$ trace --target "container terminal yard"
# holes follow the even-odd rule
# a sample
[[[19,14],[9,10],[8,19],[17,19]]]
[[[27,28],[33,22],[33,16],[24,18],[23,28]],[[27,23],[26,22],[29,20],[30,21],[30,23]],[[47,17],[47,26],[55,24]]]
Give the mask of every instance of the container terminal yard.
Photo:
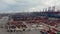
[[[60,34],[60,12],[59,11],[55,11],[55,7],[51,7],[54,8],[52,10],[48,9],[48,11],[40,12],[34,12],[26,13],[22,13],[8,14],[1,14],[2,17],[0,17],[0,33],[3,34],[45,34],[43,33],[48,34]]]

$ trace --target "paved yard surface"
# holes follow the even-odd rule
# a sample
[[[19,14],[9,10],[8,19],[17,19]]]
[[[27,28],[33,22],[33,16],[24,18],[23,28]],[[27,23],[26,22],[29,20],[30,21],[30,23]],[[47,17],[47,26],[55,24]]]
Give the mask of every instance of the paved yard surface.
[[[35,31],[37,30],[28,31],[20,32],[6,32],[6,29],[2,28],[0,28],[0,34],[41,34],[39,30]],[[8,22],[9,17],[2,17],[4,18],[0,19],[0,26],[2,26]],[[31,25],[28,26],[24,21],[23,23],[26,25],[27,25],[28,28],[29,26],[30,29]]]
[[[30,31],[20,32],[5,32],[7,31],[3,28],[0,28],[0,34],[41,34],[38,29],[37,31],[35,30]]]

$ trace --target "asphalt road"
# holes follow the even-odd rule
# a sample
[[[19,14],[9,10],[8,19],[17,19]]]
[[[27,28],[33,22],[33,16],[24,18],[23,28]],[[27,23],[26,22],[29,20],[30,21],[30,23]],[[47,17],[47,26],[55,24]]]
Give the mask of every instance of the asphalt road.
[[[1,19],[0,20],[0,26],[4,26],[8,21],[9,18],[10,17],[6,16]]]

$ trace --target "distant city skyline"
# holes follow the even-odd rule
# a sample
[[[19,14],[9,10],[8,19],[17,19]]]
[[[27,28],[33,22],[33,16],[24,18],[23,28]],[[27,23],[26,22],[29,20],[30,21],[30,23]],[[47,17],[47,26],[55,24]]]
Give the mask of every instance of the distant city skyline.
[[[43,8],[47,8],[51,6],[56,6],[56,10],[57,8],[59,11],[60,7],[60,0],[0,0],[0,13],[11,13],[22,12],[26,12],[30,11],[28,12],[39,11],[43,9]]]

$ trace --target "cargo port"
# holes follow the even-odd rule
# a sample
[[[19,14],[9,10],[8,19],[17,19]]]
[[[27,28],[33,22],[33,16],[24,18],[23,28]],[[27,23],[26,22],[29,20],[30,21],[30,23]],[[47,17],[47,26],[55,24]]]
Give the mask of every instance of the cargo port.
[[[27,12],[23,13],[19,13],[9,14],[4,15],[6,14],[1,14],[2,17],[0,17],[0,33],[2,34],[6,34],[4,33],[9,34],[41,34],[46,33],[44,32],[51,34],[56,33],[55,34],[59,32],[60,32],[60,12],[59,11],[55,11],[55,6],[54,8],[53,6],[51,11],[50,8],[46,11],[46,9],[44,12],[44,10],[41,12],[35,12],[25,13]],[[43,32],[44,33],[42,33],[42,32]],[[51,32],[52,32],[53,33],[51,33]]]

